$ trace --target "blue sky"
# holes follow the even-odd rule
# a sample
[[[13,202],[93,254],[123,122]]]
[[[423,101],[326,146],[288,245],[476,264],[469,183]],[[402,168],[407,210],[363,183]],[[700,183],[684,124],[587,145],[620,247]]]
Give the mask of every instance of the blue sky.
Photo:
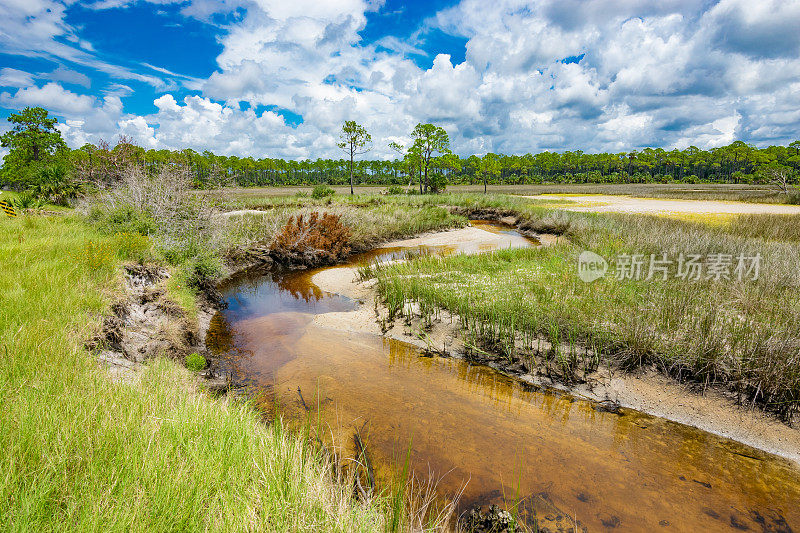
[[[448,130],[457,153],[521,153],[548,150],[621,151],[646,146],[711,148],[739,139],[759,145],[784,144],[800,137],[800,112],[795,99],[800,90],[800,0],[718,0],[555,0],[486,2],[477,0],[410,2],[395,0],[151,0],[36,0],[3,0],[0,11],[0,118],[31,104],[46,107],[58,117],[63,134],[72,147],[125,134],[147,148],[211,150],[226,155],[299,158],[338,157],[335,141],[342,121],[357,119],[374,135],[376,157],[390,157],[389,141],[404,143],[416,122],[436,122]]]

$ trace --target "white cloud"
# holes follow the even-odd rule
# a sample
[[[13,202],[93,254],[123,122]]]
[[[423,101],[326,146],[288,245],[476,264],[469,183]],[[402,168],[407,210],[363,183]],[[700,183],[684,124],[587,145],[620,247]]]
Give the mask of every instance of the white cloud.
[[[6,67],[7,68],[0,69],[0,86],[7,87],[13,87],[20,88],[29,86],[33,84],[33,77],[30,73],[15,69]]]
[[[46,74],[40,74],[39,77],[52,81],[64,82],[82,86],[88,89],[91,85],[91,81],[88,76],[79,72],[64,67],[64,66],[60,66],[51,72]]]
[[[208,20],[212,14],[247,7],[221,35],[217,71],[204,81],[187,78],[157,66],[142,65],[162,86],[164,94],[155,100],[156,113],[141,117],[125,114],[121,101],[131,90],[124,85],[102,89],[103,99],[71,93],[55,82],[78,83],[80,79],[61,73],[39,88],[28,73],[7,68],[0,71],[0,80],[20,90],[2,94],[4,103],[54,102],[68,119],[63,128],[72,143],[123,132],[149,147],[209,149],[223,154],[280,157],[339,157],[335,142],[342,121],[352,119],[364,124],[376,140],[372,157],[391,157],[388,140],[404,140],[418,121],[437,121],[449,131],[455,151],[520,153],[545,149],[628,150],[646,145],[714,147],[740,138],[754,143],[785,143],[797,136],[800,118],[795,96],[800,93],[800,0],[752,2],[724,0],[715,3],[692,0],[544,0],[534,3],[522,0],[464,0],[425,22],[407,41],[388,36],[366,46],[358,35],[368,21],[365,14],[379,4],[362,0],[232,0],[224,2],[196,0],[181,6],[184,14]],[[131,73],[98,61],[89,51],[60,44],[63,40],[80,42],[79,32],[63,23],[64,6],[48,0],[9,0],[0,11],[13,19],[12,33],[30,32],[32,46],[17,53],[45,53],[98,68],[120,80],[133,79]],[[435,28],[467,38],[464,62],[455,64],[452,57],[425,48],[419,36]],[[277,111],[254,112],[260,106],[283,108],[304,117],[300,126],[288,126]],[[199,95],[179,99],[169,92],[169,82],[198,90]],[[431,68],[420,68],[409,56],[435,57]],[[240,102],[251,104],[242,112]]]
[[[50,82],[41,87],[34,85],[17,90],[15,94],[3,93],[0,97],[0,101],[4,106],[16,109],[29,106],[34,107],[44,107],[58,114],[74,115],[88,113],[92,111],[96,104],[95,98],[87,95],[80,95],[65,89],[58,83]]]

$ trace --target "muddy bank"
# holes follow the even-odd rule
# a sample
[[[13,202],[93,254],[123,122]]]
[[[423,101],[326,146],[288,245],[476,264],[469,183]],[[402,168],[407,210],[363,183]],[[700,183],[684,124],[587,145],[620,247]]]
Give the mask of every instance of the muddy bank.
[[[213,315],[217,312],[221,302],[219,295],[213,286],[200,287],[200,295],[197,300],[196,318],[190,318],[182,308],[167,297],[164,284],[170,275],[166,268],[153,265],[125,265],[124,270],[125,296],[117,300],[111,307],[112,314],[104,318],[101,330],[86,345],[109,371],[114,380],[128,382],[138,379],[138,375],[147,361],[156,357],[166,357],[181,361],[193,351],[205,356],[208,366],[199,376],[204,386],[215,393],[227,390],[229,383],[229,377],[218,370],[214,360],[209,355],[205,345],[205,336]]]
[[[651,369],[631,373],[604,368],[588,376],[585,383],[567,386],[527,368],[520,362],[509,362],[506,358],[476,357],[473,353],[468,355],[461,337],[458,318],[444,312],[431,324],[423,324],[418,320],[389,322],[374,288],[374,281],[358,282],[356,267],[335,267],[309,273],[309,281],[322,291],[346,296],[362,303],[357,310],[319,314],[314,319],[314,326],[348,332],[381,335],[411,344],[431,354],[460,358],[487,365],[530,385],[561,390],[577,397],[599,402],[603,408],[614,410],[619,407],[629,408],[703,430],[785,458],[800,464],[800,431],[757,409],[747,409],[737,405],[734,398],[723,388],[710,388],[700,392],[692,384],[682,384]],[[427,242],[440,243],[446,240],[437,236],[391,243],[396,247],[421,245]],[[464,239],[483,237],[470,231],[457,234]],[[480,249],[479,239],[471,248]],[[409,309],[409,315],[413,315],[414,309]]]

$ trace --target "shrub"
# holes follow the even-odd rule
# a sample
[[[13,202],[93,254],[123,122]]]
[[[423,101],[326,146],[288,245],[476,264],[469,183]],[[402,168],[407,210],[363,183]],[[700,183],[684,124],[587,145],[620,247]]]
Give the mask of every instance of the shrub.
[[[139,233],[123,232],[118,232],[114,234],[114,243],[118,257],[123,260],[134,260],[143,263],[149,258],[150,244],[149,238]]]
[[[36,197],[30,192],[26,191],[11,199],[10,202],[13,207],[18,210],[29,209],[37,209],[42,207],[46,204],[44,200]]]
[[[402,186],[398,185],[392,185],[387,188],[386,193],[388,195],[400,195],[405,194],[404,188]]]
[[[203,282],[214,279],[220,276],[222,269],[221,261],[218,256],[210,251],[204,251],[192,257],[187,263],[189,274],[186,281],[190,285],[199,285]]]
[[[192,194],[190,177],[185,169],[162,167],[156,176],[151,176],[141,167],[130,167],[125,171],[122,186],[95,197],[90,208],[90,215],[101,228],[109,232],[136,233],[153,237],[155,247],[170,263],[181,264],[201,254],[209,255],[211,208],[208,202]]]
[[[68,205],[70,201],[77,197],[83,192],[83,188],[80,182],[76,181],[67,167],[63,164],[56,163],[40,167],[34,172],[32,182],[28,190],[32,196],[57,205]]]
[[[339,215],[324,212],[321,217],[318,212],[313,212],[306,218],[302,215],[292,216],[273,242],[271,249],[283,255],[297,255],[311,252],[334,259],[344,256],[349,252],[349,244],[350,230],[342,223]]]
[[[186,366],[190,371],[197,372],[202,370],[206,367],[207,363],[205,358],[197,352],[193,352],[185,358],[185,362]]]
[[[319,199],[335,195],[335,190],[325,184],[315,185],[312,191],[311,196],[316,199]]]
[[[124,203],[117,205],[107,205],[97,204],[91,207],[89,213],[89,218],[95,222],[104,231],[110,233],[134,233],[142,235],[150,235],[155,233],[159,229],[158,224],[149,213],[138,208],[131,204]]]

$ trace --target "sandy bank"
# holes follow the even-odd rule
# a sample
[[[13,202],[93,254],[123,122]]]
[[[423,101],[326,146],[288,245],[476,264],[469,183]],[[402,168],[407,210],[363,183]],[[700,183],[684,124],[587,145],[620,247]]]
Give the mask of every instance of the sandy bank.
[[[775,204],[765,204],[729,201],[694,200],[644,198],[636,198],[628,196],[604,195],[591,195],[579,196],[551,194],[524,197],[539,200],[562,200],[566,203],[575,203],[575,206],[567,205],[560,208],[567,210],[583,212],[607,212],[653,214],[800,214],[800,206]]]

